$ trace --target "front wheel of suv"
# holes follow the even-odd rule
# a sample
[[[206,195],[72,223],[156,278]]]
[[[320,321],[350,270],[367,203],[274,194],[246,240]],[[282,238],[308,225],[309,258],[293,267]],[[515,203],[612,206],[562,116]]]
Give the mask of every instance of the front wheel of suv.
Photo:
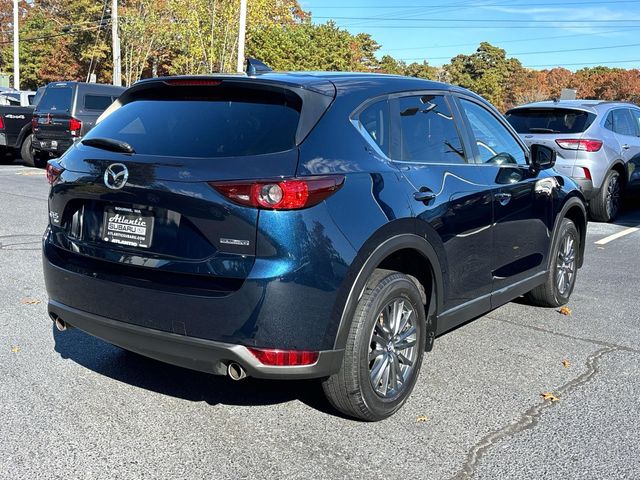
[[[336,409],[349,416],[368,421],[377,421],[391,416],[403,405],[409,396],[418,377],[425,348],[426,334],[425,308],[422,303],[420,291],[410,277],[398,272],[379,269],[373,273],[357,306],[352,322],[340,371],[323,381],[323,389],[329,401]]]
[[[571,220],[563,218],[560,228],[551,251],[552,261],[545,283],[537,287],[526,295],[533,304],[544,307],[558,307],[567,304],[574,289],[578,267],[578,258],[580,250],[580,235],[575,225]]]
[[[594,220],[602,222],[611,222],[617,217],[620,207],[623,188],[621,174],[614,170],[608,171],[608,173],[599,192],[596,197],[592,199],[589,206],[591,215]]]

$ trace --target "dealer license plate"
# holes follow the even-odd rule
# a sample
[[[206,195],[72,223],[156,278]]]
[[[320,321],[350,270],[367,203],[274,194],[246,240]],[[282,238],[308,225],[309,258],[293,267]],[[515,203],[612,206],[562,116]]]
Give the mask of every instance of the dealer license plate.
[[[135,247],[149,248],[152,240],[154,221],[153,215],[149,212],[145,212],[139,209],[122,207],[106,207],[104,211],[103,230],[103,241],[111,243]]]

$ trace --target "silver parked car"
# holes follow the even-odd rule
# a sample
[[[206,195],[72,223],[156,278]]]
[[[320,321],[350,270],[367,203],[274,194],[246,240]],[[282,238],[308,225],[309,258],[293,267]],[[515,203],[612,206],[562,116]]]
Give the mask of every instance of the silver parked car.
[[[589,204],[591,216],[594,220],[609,222],[614,220],[619,212],[621,196],[628,190],[640,188],[640,107],[629,103],[585,100],[533,102],[507,111],[506,117],[527,144],[544,144],[557,150],[556,170],[571,177],[581,188]]]

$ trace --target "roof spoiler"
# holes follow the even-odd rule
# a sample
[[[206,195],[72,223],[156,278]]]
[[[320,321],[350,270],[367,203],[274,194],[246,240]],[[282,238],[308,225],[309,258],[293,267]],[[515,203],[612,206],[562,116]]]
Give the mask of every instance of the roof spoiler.
[[[247,57],[247,63],[246,72],[248,76],[256,76],[274,71],[271,68],[259,60],[251,57]]]

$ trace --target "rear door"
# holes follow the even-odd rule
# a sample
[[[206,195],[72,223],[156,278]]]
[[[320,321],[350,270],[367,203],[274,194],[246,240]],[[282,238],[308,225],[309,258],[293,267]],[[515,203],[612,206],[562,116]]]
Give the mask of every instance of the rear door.
[[[627,155],[628,157],[627,161],[628,179],[628,187],[635,190],[640,189],[640,109],[636,108],[631,108],[630,110],[637,133],[635,138],[631,139],[629,145],[633,147],[628,149]]]
[[[491,288],[492,214],[492,190],[486,183],[482,168],[475,164],[462,125],[456,121],[456,108],[447,94],[435,92],[402,96],[390,100],[391,116],[391,138],[389,148],[389,155],[414,188],[412,207],[419,221],[429,223],[440,236],[447,259],[447,283],[445,303],[445,311],[451,313],[472,304],[479,311],[486,311],[489,307]]]
[[[607,128],[613,130],[615,138],[620,147],[620,155],[626,166],[628,174],[627,179],[631,188],[637,187],[639,182],[638,175],[636,168],[640,167],[640,124],[638,118],[638,109],[618,108],[611,111],[607,119]]]
[[[459,103],[474,137],[474,152],[493,188],[494,236],[491,269],[493,281],[492,307],[498,306],[511,299],[512,295],[505,289],[543,274],[546,269],[550,246],[551,232],[553,225],[552,194],[556,184],[554,178],[547,178],[545,173],[531,171],[527,163],[527,151],[499,116],[474,99],[459,98]]]

